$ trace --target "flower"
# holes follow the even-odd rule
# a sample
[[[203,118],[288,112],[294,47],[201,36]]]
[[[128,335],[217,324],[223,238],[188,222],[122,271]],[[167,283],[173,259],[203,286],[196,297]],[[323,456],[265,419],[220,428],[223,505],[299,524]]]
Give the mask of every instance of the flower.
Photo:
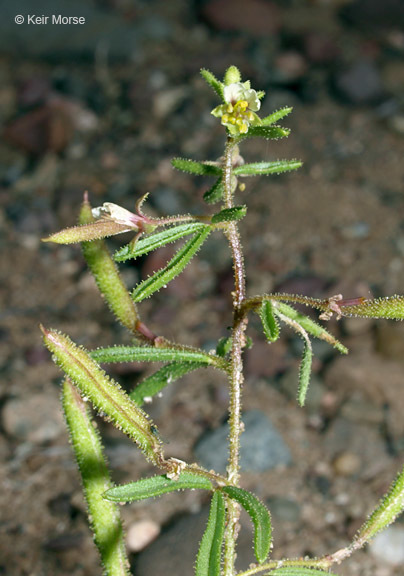
[[[261,120],[256,113],[260,108],[260,98],[261,93],[258,93],[250,87],[250,81],[243,82],[237,82],[224,86],[223,93],[225,104],[216,107],[211,113],[216,117],[220,117],[222,125],[226,126],[230,134],[234,135],[238,135],[247,133],[250,126],[256,126],[261,124]]]

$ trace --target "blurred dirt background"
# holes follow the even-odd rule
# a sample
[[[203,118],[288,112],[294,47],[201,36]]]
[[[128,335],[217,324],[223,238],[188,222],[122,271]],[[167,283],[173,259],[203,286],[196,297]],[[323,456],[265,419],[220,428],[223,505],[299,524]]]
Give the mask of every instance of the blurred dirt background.
[[[241,228],[246,255],[249,295],[276,290],[326,297],[341,292],[347,297],[402,293],[404,284],[404,3],[400,0],[241,0],[169,1],[113,0],[37,2],[0,0],[0,216],[1,220],[0,435],[0,574],[15,576],[91,576],[102,573],[86,522],[85,507],[59,404],[60,373],[42,346],[38,323],[58,328],[88,348],[131,340],[106,309],[76,247],[58,247],[41,244],[41,237],[75,222],[84,191],[88,189],[93,206],[110,200],[132,210],[136,198],[150,191],[147,209],[152,215],[205,210],[201,196],[211,183],[173,171],[169,159],[178,155],[204,160],[221,156],[224,132],[209,112],[218,102],[198,73],[205,66],[221,77],[228,66],[235,63],[255,88],[266,90],[263,113],[291,104],[295,112],[283,123],[293,130],[289,139],[278,142],[249,141],[241,151],[247,161],[299,157],[305,165],[297,174],[246,180],[247,188],[238,198],[250,208]],[[267,347],[253,318],[248,331],[256,342],[246,355],[245,408],[263,428],[254,430],[255,439],[270,434],[270,423],[278,433],[266,443],[277,447],[279,460],[248,463],[242,483],[268,503],[273,513],[275,556],[321,555],[345,546],[402,466],[404,447],[404,332],[402,323],[348,319],[328,326],[351,349],[348,358],[318,344],[308,408],[298,409],[295,398],[301,342],[285,330],[281,341]],[[140,309],[150,328],[168,337],[212,349],[230,324],[231,265],[225,242],[216,235],[182,276]],[[134,570],[136,575],[191,574],[193,555],[206,518],[206,495],[191,492],[122,508]],[[199,371],[172,386],[149,409],[168,446],[166,453],[186,460],[209,459],[202,446],[226,421],[227,393],[225,381],[215,372]],[[391,576],[404,573],[404,524],[402,519],[366,549],[333,571],[342,576]],[[134,447],[113,428],[100,422],[116,482],[124,482],[153,472]],[[129,287],[166,261],[173,251],[169,248],[122,269]],[[27,15],[84,16],[84,25],[28,24]],[[118,367],[111,372],[129,389],[143,377],[144,365]],[[239,568],[253,561],[250,527],[247,520],[240,543]],[[14,24],[15,15],[25,16],[25,24]]]

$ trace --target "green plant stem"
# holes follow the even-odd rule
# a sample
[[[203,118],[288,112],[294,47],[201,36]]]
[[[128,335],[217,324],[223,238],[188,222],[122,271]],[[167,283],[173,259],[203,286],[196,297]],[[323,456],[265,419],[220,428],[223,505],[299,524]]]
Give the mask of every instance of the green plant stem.
[[[284,567],[299,567],[316,568],[320,570],[329,570],[331,562],[325,558],[320,558],[318,559],[301,559],[289,560],[287,559],[279,561],[280,560],[276,560],[269,562],[264,563],[266,564],[257,565],[243,572],[239,572],[237,576],[252,576],[263,572],[267,573],[268,570],[273,570],[277,568]]]
[[[241,399],[243,379],[243,365],[242,354],[245,343],[245,331],[247,323],[246,315],[241,310],[246,297],[245,286],[245,273],[242,249],[237,222],[232,221],[227,224],[225,233],[229,243],[232,255],[235,287],[233,294],[233,316],[231,361],[229,379],[230,394],[229,417],[229,461],[227,469],[227,478],[232,485],[239,486],[239,471],[240,437],[242,431],[241,420]],[[232,576],[235,572],[234,566],[236,554],[235,547],[238,531],[238,524],[240,511],[237,502],[227,498],[227,526],[225,538],[224,561],[224,576]],[[233,182],[233,153],[237,142],[232,138],[228,138],[225,151],[223,166],[225,197],[225,208],[233,208],[233,191],[232,186]]]

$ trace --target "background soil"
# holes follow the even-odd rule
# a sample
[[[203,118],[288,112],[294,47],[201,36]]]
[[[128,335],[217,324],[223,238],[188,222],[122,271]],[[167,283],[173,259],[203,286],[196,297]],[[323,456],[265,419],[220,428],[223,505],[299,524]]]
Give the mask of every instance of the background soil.
[[[288,104],[295,110],[284,123],[293,130],[287,141],[247,143],[241,151],[247,161],[299,157],[305,164],[297,174],[249,180],[239,200],[250,207],[241,227],[251,294],[276,290],[324,297],[341,292],[347,297],[402,293],[404,280],[404,99],[404,16],[402,3],[391,0],[321,1],[163,1],[36,2],[37,14],[85,15],[85,26],[15,25],[14,16],[32,14],[32,4],[21,1],[14,3],[0,2],[0,119],[4,137],[0,143],[1,291],[0,360],[1,364],[0,477],[0,574],[42,576],[53,574],[81,576],[101,574],[86,519],[79,481],[59,405],[60,373],[42,346],[38,323],[58,328],[88,348],[131,340],[106,309],[76,247],[56,247],[42,244],[39,238],[75,222],[84,190],[88,190],[94,206],[110,200],[131,209],[138,197],[149,191],[148,211],[154,215],[205,210],[201,196],[210,183],[171,170],[170,159],[177,156],[216,160],[222,153],[224,132],[209,112],[218,102],[198,74],[203,66],[220,76],[234,63],[257,89],[265,89],[264,114]],[[402,324],[349,319],[328,326],[350,349],[350,356],[342,358],[318,344],[312,390],[307,409],[299,410],[294,399],[301,343],[285,330],[283,339],[268,349],[254,320],[248,330],[256,343],[246,356],[245,408],[266,412],[291,452],[292,464],[260,473],[247,471],[242,483],[273,506],[276,556],[322,555],[345,545],[389,485],[402,464],[404,445],[404,332]],[[211,349],[230,323],[231,266],[225,242],[215,236],[182,276],[140,309],[150,327],[168,337]],[[173,456],[193,461],[195,444],[205,433],[221,425],[226,417],[226,383],[215,373],[202,370],[175,384],[150,409]],[[171,563],[179,573],[188,573],[183,551],[200,539],[200,511],[206,504],[203,495],[190,493],[123,508],[128,533],[144,520],[164,534],[141,554],[130,556],[140,574],[157,574]],[[334,572],[340,575],[387,576],[402,574],[403,524],[400,520],[381,545],[362,551]],[[125,438],[100,422],[116,482],[127,481],[153,472]],[[173,251],[165,250],[123,268],[128,286],[164,263]],[[145,366],[123,367],[113,373],[129,388],[141,379]],[[242,544],[239,561],[247,563],[252,548],[247,526],[248,544]],[[177,520],[190,519],[190,527],[182,532]],[[170,559],[162,561],[167,545]]]

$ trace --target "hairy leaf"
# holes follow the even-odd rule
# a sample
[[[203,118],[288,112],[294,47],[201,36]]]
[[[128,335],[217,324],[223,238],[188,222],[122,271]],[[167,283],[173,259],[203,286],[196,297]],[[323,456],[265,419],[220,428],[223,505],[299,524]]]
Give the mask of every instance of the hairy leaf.
[[[290,133],[289,129],[278,126],[256,126],[254,127],[250,126],[247,133],[242,135],[240,139],[257,137],[267,139],[274,139],[274,140],[283,138],[288,137]]]
[[[112,502],[131,502],[159,496],[170,492],[187,489],[197,489],[212,490],[212,484],[208,479],[190,472],[182,472],[177,480],[170,479],[165,475],[154,476],[111,488],[104,494],[104,498]]]
[[[285,117],[291,113],[293,109],[292,107],[286,107],[278,110],[274,112],[268,116],[262,119],[262,124],[266,126],[272,125],[273,124]]]
[[[273,307],[270,301],[264,300],[262,303],[259,314],[261,319],[262,324],[265,336],[269,342],[275,342],[279,338],[280,328],[279,324],[275,316],[273,311]]]
[[[94,426],[89,410],[77,391],[67,378],[63,384],[63,407],[68,428],[77,463],[80,471],[85,497],[88,507],[88,513],[91,527],[94,534],[94,540],[99,550],[105,573],[111,576],[129,576],[129,563],[126,556],[123,530],[117,506],[103,500],[102,496],[105,491],[113,487],[98,430]]]
[[[212,216],[211,222],[214,224],[224,222],[237,221],[241,219],[245,216],[248,208],[244,205],[242,206],[235,206],[230,208],[226,208],[222,210],[218,213]]]
[[[146,413],[134,403],[120,386],[106,375],[105,373],[83,348],[76,345],[66,336],[52,330],[47,330],[41,326],[45,344],[52,354],[54,360],[71,380],[84,396],[88,398],[105,419],[113,422],[115,426],[135,441],[148,460],[158,465],[162,459],[162,455],[160,443],[155,432],[155,427]]]
[[[223,83],[216,78],[209,70],[205,69],[201,69],[200,73],[206,82],[207,82],[220,98],[224,103],[224,97],[223,93],[224,87]]]
[[[206,366],[206,363],[196,362],[173,362],[163,367],[159,370],[146,378],[136,386],[136,388],[129,394],[130,398],[140,406],[145,402],[145,399],[151,398],[157,394],[168,385],[177,380],[186,374],[199,368]]]
[[[270,551],[272,539],[271,535],[272,533],[271,520],[269,512],[265,505],[250,492],[233,486],[226,486],[221,489],[225,493],[231,498],[237,501],[246,511],[249,515],[254,525],[254,551],[258,562],[263,563],[266,559]]]
[[[224,84],[227,86],[231,84],[241,82],[241,75],[239,69],[235,66],[230,66],[226,71],[224,77]]]
[[[213,204],[218,202],[222,200],[224,193],[224,186],[223,179],[219,178],[213,186],[204,193],[203,198],[208,204]]]
[[[280,312],[292,320],[297,321],[303,329],[316,338],[326,341],[337,349],[341,353],[346,354],[348,353],[348,349],[324,328],[307,316],[299,312],[292,307],[282,302],[277,302],[276,305]]]
[[[367,542],[379,532],[384,529],[396,519],[396,517],[404,511],[404,468],[398,475],[387,494],[382,500],[379,505],[359,531],[354,540],[363,543]]]
[[[213,495],[208,522],[199,549],[196,561],[195,576],[220,576],[221,552],[224,537],[225,525],[225,504],[223,496],[220,492],[216,491]]]
[[[289,171],[295,170],[301,167],[303,163],[301,161],[293,160],[277,160],[279,161],[267,162],[260,162],[245,164],[234,168],[234,174],[245,177],[246,176],[265,175],[278,174]]]
[[[299,372],[298,400],[300,406],[304,406],[305,402],[310,381],[312,361],[312,348],[309,340],[305,344],[302,356]]]
[[[350,300],[341,300],[341,302],[336,301],[336,304],[340,306],[341,315],[346,316],[350,316],[370,318],[380,318],[402,320],[404,319],[404,296],[400,295],[393,295],[393,296],[374,299],[368,299],[362,298]]]
[[[331,572],[305,566],[291,566],[285,567],[278,568],[269,572],[267,576],[334,576]]]
[[[172,162],[173,167],[184,172],[197,175],[211,175],[222,176],[222,168],[215,163],[211,162],[201,162],[177,157],[177,158],[172,159],[171,164]]]
[[[205,229],[208,225],[198,222],[192,222],[168,228],[140,239],[133,243],[129,243],[118,250],[114,255],[114,259],[118,262],[123,262],[129,259],[133,259],[146,254],[167,244],[172,243],[183,237]]]
[[[139,302],[149,297],[154,293],[159,290],[181,273],[188,264],[192,258],[198,251],[208,236],[211,230],[210,226],[195,234],[175,255],[170,261],[165,268],[161,269],[151,276],[137,285],[133,291],[132,296],[135,302]]]
[[[198,349],[194,349],[185,347],[179,348],[174,348],[143,346],[114,346],[107,348],[101,348],[91,351],[91,356],[96,362],[101,363],[134,362],[169,362],[173,361],[192,362],[196,362],[207,365],[223,365],[223,361],[213,355]]]

